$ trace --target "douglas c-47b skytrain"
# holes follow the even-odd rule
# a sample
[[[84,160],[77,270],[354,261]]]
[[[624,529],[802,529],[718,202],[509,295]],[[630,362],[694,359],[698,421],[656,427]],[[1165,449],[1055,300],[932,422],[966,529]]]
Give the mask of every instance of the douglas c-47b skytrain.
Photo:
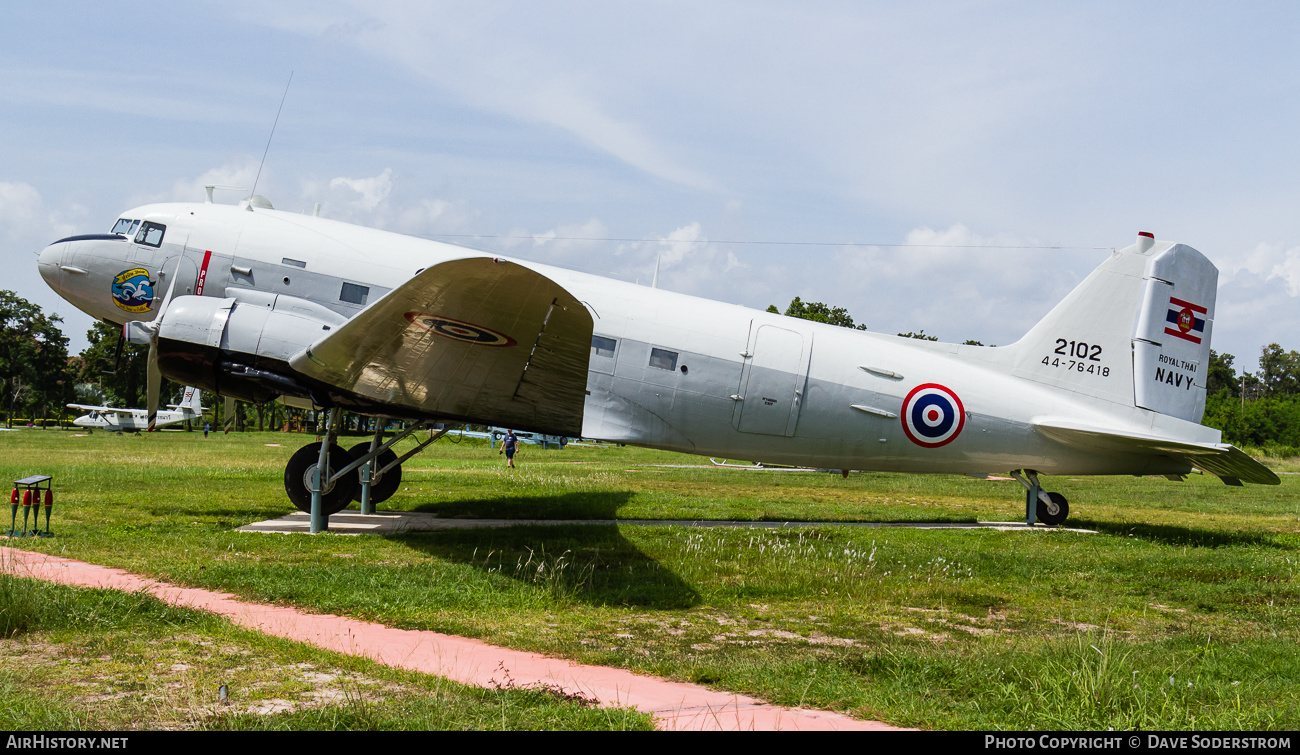
[[[152,204],[127,211],[109,233],[70,237],[51,244],[40,254],[40,274],[61,296],[98,319],[122,325],[128,341],[150,345],[149,411],[157,412],[159,376],[229,397],[332,409],[327,437],[296,452],[285,473],[286,491],[299,508],[312,511],[314,532],[356,496],[380,502],[396,491],[401,461],[390,448],[398,439],[434,423],[475,423],[728,458],[848,470],[979,474],[1011,472],[1027,488],[1027,520],[1059,524],[1069,512],[1065,497],[1039,488],[1038,474],[1183,476],[1197,467],[1231,484],[1280,482],[1272,472],[1201,424],[1218,271],[1199,251],[1145,234],[1112,255],[1017,343],[998,348],[921,341],[837,327],[315,217],[276,211],[260,196],[238,204]],[[335,445],[334,420],[340,410],[413,421],[406,432],[346,451]]]

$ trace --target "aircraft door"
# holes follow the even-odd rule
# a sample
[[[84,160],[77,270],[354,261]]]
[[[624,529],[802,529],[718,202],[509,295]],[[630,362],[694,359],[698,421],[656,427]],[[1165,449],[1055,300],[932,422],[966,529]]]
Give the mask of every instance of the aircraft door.
[[[754,333],[749,348],[750,357],[744,368],[736,426],[740,432],[792,436],[796,428],[810,360],[811,340],[794,331],[770,325],[761,325]]]
[[[198,273],[196,264],[188,255],[169,257],[163,262],[155,290],[155,296],[160,302],[172,284],[171,276],[177,276],[173,296],[191,295],[195,293]]]

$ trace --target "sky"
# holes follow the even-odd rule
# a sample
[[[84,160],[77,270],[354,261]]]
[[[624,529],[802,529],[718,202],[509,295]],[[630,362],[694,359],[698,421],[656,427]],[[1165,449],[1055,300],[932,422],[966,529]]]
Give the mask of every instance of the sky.
[[[205,183],[243,188],[217,192],[217,201],[236,202],[254,187],[281,210],[310,212],[317,202],[328,217],[648,284],[659,261],[660,287],[759,308],[800,298],[846,308],[855,320],[880,333],[923,331],[946,341],[1014,342],[1114,249],[1130,245],[1141,230],[1198,248],[1221,270],[1213,345],[1253,371],[1261,346],[1300,349],[1300,14],[1294,3],[1100,2],[576,2],[196,1],[14,3],[0,29],[0,285],[63,316],[74,352],[85,346],[89,319],[53,294],[38,277],[35,254],[49,242],[74,233],[106,232],[122,211],[150,201],[202,201]]]

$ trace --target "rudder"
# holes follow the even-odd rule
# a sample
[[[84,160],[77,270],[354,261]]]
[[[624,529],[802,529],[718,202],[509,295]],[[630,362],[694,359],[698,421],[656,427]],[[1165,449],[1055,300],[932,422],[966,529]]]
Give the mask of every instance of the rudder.
[[[1217,268],[1197,250],[1177,243],[1152,257],[1147,268],[1144,296],[1133,338],[1134,387],[1135,405],[1164,414],[1199,423],[1203,415],[1207,390],[1210,344],[1217,287]]]
[[[1197,423],[1204,411],[1210,340],[1217,284],[1217,268],[1194,248],[1169,242],[1157,242],[1149,233],[1142,233],[1135,244],[1112,254],[1017,343],[1012,374],[1065,390],[1129,406],[1136,406]]]

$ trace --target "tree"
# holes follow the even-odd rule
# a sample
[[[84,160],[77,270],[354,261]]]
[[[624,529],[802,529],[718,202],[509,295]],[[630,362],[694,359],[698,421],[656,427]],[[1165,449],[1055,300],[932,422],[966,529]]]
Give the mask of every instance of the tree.
[[[1295,351],[1285,352],[1279,344],[1273,343],[1262,348],[1259,363],[1260,368],[1257,374],[1264,395],[1270,397],[1300,395],[1300,353]]]
[[[926,335],[923,329],[919,332],[897,333],[898,336],[903,337],[929,341],[939,341],[938,337]],[[978,346],[983,344],[974,344]]]
[[[1207,372],[1207,393],[1211,395],[1222,394],[1233,397],[1241,397],[1241,383],[1237,376],[1233,364],[1235,357],[1230,354],[1219,354],[1211,348],[1209,366]]]
[[[6,290],[0,290],[0,383],[7,408],[7,423],[10,427],[16,408],[30,409],[32,416],[48,416],[52,404],[60,408],[73,388],[68,375],[67,340],[57,324],[62,320],[56,315],[47,315],[37,306]]]
[[[797,295],[791,302],[784,313],[785,315],[854,329],[867,330],[866,325],[855,325],[853,319],[843,307],[833,307],[821,302],[813,302],[805,303]],[[771,305],[767,308],[767,312],[778,313],[776,305]]]
[[[141,408],[141,396],[147,384],[147,346],[122,342],[120,361],[117,357],[118,342],[121,337],[120,328],[97,321],[87,333],[88,347],[81,352],[82,366],[79,382],[96,384],[101,387],[105,402],[109,405],[126,408]]]
[[[148,346],[125,342],[121,343],[121,358],[117,359],[120,337],[120,327],[98,321],[87,333],[88,347],[82,351],[80,371],[76,379],[78,383],[99,385],[105,404],[121,408],[144,408],[147,397]],[[164,378],[160,392],[160,405],[179,401],[182,387]]]
[[[1207,376],[1207,397],[1203,424],[1222,430],[1225,442],[1273,448],[1270,453],[1295,453],[1300,447],[1300,353],[1287,351],[1275,343],[1262,348],[1258,372],[1236,375],[1232,355],[1222,355],[1212,351]]]

